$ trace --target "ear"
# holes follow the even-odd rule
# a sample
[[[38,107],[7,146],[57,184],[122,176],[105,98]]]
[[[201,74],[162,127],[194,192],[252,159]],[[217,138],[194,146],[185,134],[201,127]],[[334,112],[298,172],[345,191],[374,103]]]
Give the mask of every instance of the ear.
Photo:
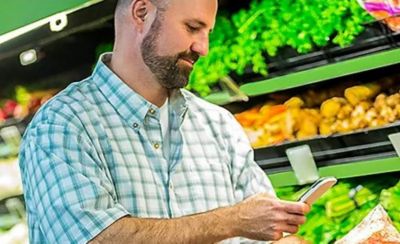
[[[143,31],[146,21],[148,21],[148,17],[151,11],[154,10],[154,6],[152,4],[149,0],[133,0],[130,7],[131,11],[131,16],[134,23],[137,27],[139,31]]]

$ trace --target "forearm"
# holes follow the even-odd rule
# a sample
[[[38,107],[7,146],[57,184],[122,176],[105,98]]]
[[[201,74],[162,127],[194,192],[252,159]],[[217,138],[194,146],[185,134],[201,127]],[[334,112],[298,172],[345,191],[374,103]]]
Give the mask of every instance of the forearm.
[[[232,208],[221,208],[211,211],[194,215],[171,219],[150,219],[127,217],[121,219],[117,221],[101,233],[90,242],[94,244],[101,243],[202,243],[214,243],[219,241],[237,236],[237,232],[235,228],[235,220]]]

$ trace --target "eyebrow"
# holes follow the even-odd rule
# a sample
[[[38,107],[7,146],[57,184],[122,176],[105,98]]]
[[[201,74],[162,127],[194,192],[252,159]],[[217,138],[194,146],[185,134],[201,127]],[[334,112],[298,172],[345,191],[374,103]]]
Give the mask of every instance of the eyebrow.
[[[186,21],[189,22],[194,22],[199,25],[201,25],[199,26],[203,28],[207,27],[207,24],[201,20],[197,19],[190,19]],[[211,33],[213,32],[213,28],[211,28],[209,32]]]

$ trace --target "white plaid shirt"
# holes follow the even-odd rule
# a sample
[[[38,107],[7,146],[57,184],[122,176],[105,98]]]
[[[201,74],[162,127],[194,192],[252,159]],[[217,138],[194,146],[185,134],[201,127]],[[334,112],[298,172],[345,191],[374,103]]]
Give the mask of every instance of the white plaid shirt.
[[[253,160],[253,152],[242,129],[229,112],[220,107],[208,103],[183,90],[177,90],[170,98],[169,108],[170,138],[170,158],[164,158],[162,151],[163,140],[159,120],[159,108],[149,102],[133,91],[104,64],[112,55],[106,54],[101,57],[92,76],[80,82],[72,84],[42,107],[33,120],[25,133],[20,155],[20,164],[23,180],[27,209],[31,243],[86,243],[118,219],[127,215],[145,218],[173,218],[192,214],[234,204],[253,194],[261,192],[273,192],[270,182],[264,173]],[[227,243],[238,243],[240,239],[230,239]]]

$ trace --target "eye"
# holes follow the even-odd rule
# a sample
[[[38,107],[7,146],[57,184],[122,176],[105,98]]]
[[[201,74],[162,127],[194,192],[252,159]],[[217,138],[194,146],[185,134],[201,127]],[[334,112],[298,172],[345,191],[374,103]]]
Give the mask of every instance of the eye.
[[[186,24],[186,28],[188,32],[193,33],[195,33],[199,31],[201,29],[198,27],[196,27],[192,25],[188,24]]]

